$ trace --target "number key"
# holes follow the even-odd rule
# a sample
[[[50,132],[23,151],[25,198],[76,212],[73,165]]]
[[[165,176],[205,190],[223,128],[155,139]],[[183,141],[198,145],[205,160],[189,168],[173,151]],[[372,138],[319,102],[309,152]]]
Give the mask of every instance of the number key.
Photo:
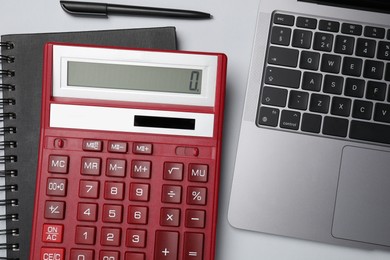
[[[99,197],[99,182],[97,181],[84,180],[80,180],[79,189],[79,197],[82,198],[93,198],[95,199]]]

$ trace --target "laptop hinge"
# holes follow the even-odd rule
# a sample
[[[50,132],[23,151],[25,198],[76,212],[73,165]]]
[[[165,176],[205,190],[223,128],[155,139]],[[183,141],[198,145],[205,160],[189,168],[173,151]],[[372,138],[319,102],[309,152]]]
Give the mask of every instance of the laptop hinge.
[[[386,0],[299,0],[297,1],[316,3],[318,4],[334,6],[346,8],[350,8],[369,11],[379,12],[386,13],[390,13],[390,1]]]

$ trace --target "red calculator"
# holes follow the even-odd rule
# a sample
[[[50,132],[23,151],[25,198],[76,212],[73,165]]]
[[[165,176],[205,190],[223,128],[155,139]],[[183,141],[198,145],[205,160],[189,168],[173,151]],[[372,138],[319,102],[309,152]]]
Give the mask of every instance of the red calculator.
[[[30,260],[214,260],[217,216],[224,100],[227,60],[225,54],[211,53],[142,50],[95,46],[71,45],[49,42],[45,47],[41,133]]]

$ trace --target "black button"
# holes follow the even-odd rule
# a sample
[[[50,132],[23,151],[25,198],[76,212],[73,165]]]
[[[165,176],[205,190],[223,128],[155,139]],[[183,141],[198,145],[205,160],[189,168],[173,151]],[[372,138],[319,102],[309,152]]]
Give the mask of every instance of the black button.
[[[312,29],[315,29],[317,26],[317,20],[313,18],[302,17],[298,17],[297,20],[297,24],[296,22],[297,27]]]
[[[334,32],[338,32],[339,31],[340,23],[335,21],[325,20],[320,20],[319,25],[319,30],[326,31]]]
[[[271,126],[275,127],[278,125],[279,113],[279,109],[266,107],[260,107],[258,122],[260,125]]]
[[[302,123],[301,130],[307,132],[315,133],[319,133],[321,129],[321,127],[322,117],[319,115],[304,113],[302,117]]]
[[[375,38],[382,39],[386,36],[385,35],[386,32],[384,28],[368,26],[366,26],[364,32],[364,36],[369,37]]]
[[[295,25],[294,24],[295,17],[291,15],[288,15],[276,13],[274,16],[273,22],[276,24],[291,26]]]
[[[347,23],[343,23],[342,25],[341,32],[345,34],[355,35],[360,36],[362,34],[363,26],[355,24]]]

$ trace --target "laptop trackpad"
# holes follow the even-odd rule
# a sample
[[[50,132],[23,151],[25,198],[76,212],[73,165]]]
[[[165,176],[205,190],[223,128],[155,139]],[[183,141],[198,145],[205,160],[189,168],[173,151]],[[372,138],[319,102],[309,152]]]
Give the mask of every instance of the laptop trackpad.
[[[332,231],[332,235],[338,238],[358,241],[382,245],[390,246],[390,152],[346,146],[343,150],[334,216]]]

